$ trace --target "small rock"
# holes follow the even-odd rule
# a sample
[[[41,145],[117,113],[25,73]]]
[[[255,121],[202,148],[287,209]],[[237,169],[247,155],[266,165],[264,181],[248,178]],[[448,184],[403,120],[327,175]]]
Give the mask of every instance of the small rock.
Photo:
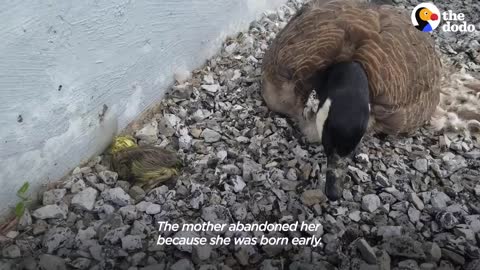
[[[247,248],[241,248],[235,252],[235,257],[240,265],[244,266],[248,265],[249,255],[247,250],[245,249]]]
[[[27,209],[26,208],[23,214],[19,220],[18,223],[17,228],[20,230],[24,230],[28,228],[28,227],[32,225],[32,217],[29,210]]]
[[[432,195],[431,201],[431,205],[436,208],[442,209],[447,207],[447,203],[451,201],[450,197],[443,192],[437,192],[437,193]]]
[[[387,187],[391,186],[391,185],[387,177],[384,176],[381,172],[377,172],[377,174],[375,176],[375,180],[379,185],[383,187]]]
[[[279,255],[279,254],[283,252],[285,246],[283,245],[264,245],[263,247],[262,245],[262,250],[265,252],[268,257],[274,257]]]
[[[148,144],[154,144],[158,139],[158,135],[159,131],[158,124],[156,121],[152,121],[141,129],[139,130],[135,133],[135,137],[139,140],[143,141]]]
[[[181,239],[179,238],[190,239],[197,238],[199,237],[197,233],[192,231],[179,231],[175,233],[174,238],[176,238]],[[193,252],[193,247],[196,245],[186,244],[179,244],[174,246],[181,251],[191,253]]]
[[[408,260],[404,260],[399,262],[398,265],[399,269],[404,270],[419,270],[419,268],[418,263],[414,260],[410,259]]]
[[[244,158],[242,168],[243,174],[242,176],[245,181],[249,181],[253,180],[256,175],[262,170],[262,166],[254,161],[248,158]]]
[[[165,270],[166,268],[165,262],[161,263],[156,264],[158,263],[152,264],[138,269],[141,270]],[[217,270],[215,269],[217,268],[213,269],[211,270]]]
[[[204,75],[203,79],[206,84],[214,84],[214,80],[212,74],[206,74],[208,75]]]
[[[142,248],[142,240],[140,235],[127,235],[121,239],[122,247],[122,249],[129,251]]]
[[[84,190],[74,195],[71,202],[73,206],[76,206],[89,211],[93,209],[98,193],[98,191],[91,187],[89,187]]]
[[[465,157],[469,158],[470,159],[480,159],[480,150],[476,150],[478,149],[474,150],[473,150],[469,152],[465,153]]]
[[[423,201],[419,198],[417,194],[412,192],[411,194],[410,192],[409,198],[410,200],[418,210],[422,211],[424,209],[424,205]]]
[[[110,189],[109,189],[103,192],[102,192],[101,196],[106,202],[110,202],[115,204],[119,206],[124,206],[132,203],[132,199],[131,198],[122,188],[118,187]]]
[[[480,197],[480,185],[476,185],[474,189],[475,195],[478,197]]]
[[[361,212],[357,210],[352,212],[347,216],[350,218],[350,219],[356,222],[360,221],[361,219]]]
[[[448,249],[442,249],[442,257],[447,259],[455,263],[456,264],[463,266],[465,263],[465,257],[455,252]]]
[[[480,215],[468,215],[470,216],[465,216],[465,221],[466,223],[469,227],[474,233],[479,233],[480,231]]]
[[[399,256],[412,259],[425,259],[426,256],[424,251],[423,251],[421,243],[409,237],[403,236],[398,237],[393,237],[388,240],[384,245],[386,250],[390,256]]]
[[[286,176],[288,180],[294,182],[292,181],[297,181],[298,179],[297,173],[295,169],[291,168],[290,168],[287,173]]]
[[[369,194],[362,197],[362,209],[371,213],[372,213],[376,210],[381,206],[381,202],[379,197],[375,194]]]
[[[222,171],[226,173],[228,175],[239,175],[241,174],[241,170],[236,165],[232,164],[229,164],[222,166]]]
[[[104,235],[103,240],[110,243],[111,244],[115,244],[125,237],[126,234],[130,226],[126,225],[125,226],[121,226],[110,230]]]
[[[456,226],[459,222],[459,221],[455,215],[453,213],[445,211],[440,211],[442,212],[438,212],[435,217],[436,221],[440,224],[441,227],[447,229],[451,229]]]
[[[355,157],[357,161],[357,162],[365,164],[368,164],[370,161],[368,155],[369,154],[364,153],[360,153],[362,154],[359,154]]]
[[[81,269],[81,270],[85,269],[89,269],[89,267],[91,264],[91,260],[87,258],[78,258],[74,260],[69,264],[74,268],[77,269]]]
[[[143,201],[139,202],[139,203],[135,205],[136,209],[141,212],[145,212],[148,207],[152,204],[153,204],[152,202]]]
[[[233,189],[236,193],[240,192],[246,187],[246,183],[243,181],[242,177],[237,175],[238,176],[233,177],[232,179]]]
[[[40,219],[36,221],[37,222],[33,224],[33,235],[38,235],[43,234],[46,230],[47,232],[48,227],[48,223],[45,221]]]
[[[219,163],[223,163],[227,157],[228,155],[227,151],[223,150],[220,150],[216,155],[219,160]]]
[[[465,225],[464,226],[460,225],[458,225],[454,230],[455,235],[465,238],[467,241],[471,241],[474,242],[475,240],[475,236],[474,232]]]
[[[420,270],[433,270],[437,269],[437,265],[433,263],[423,263],[419,266],[420,268]]]
[[[225,47],[225,52],[229,55],[233,54],[236,50],[238,46],[238,44],[234,42],[235,43],[232,43]]]
[[[68,206],[64,204],[59,204],[47,205],[35,210],[32,214],[32,216],[38,219],[47,219],[54,218],[65,219],[67,218],[68,210]]]
[[[161,206],[157,204],[152,203],[152,204],[149,205],[145,210],[146,213],[149,214],[153,215],[157,214],[161,212]]]
[[[201,136],[204,138],[205,142],[210,143],[216,142],[220,140],[221,139],[221,135],[217,132],[208,128],[203,131]]]
[[[371,182],[371,176],[368,174],[357,168],[352,166],[348,166],[349,172],[350,170],[353,174],[353,180],[358,184],[367,182]]]
[[[104,259],[102,254],[102,250],[103,250],[102,246],[97,243],[94,243],[88,248],[92,258],[93,258],[98,261],[102,261]]]
[[[159,133],[164,136],[168,138],[174,135],[176,131],[175,127],[177,123],[176,119],[174,118],[171,119],[165,115],[164,118],[160,119],[158,126],[159,126]]]
[[[43,205],[47,205],[54,204],[61,201],[65,195],[66,193],[66,189],[51,189],[53,190],[46,191],[43,195]]]
[[[423,244],[423,249],[425,252],[426,256],[426,260],[429,262],[438,262],[442,256],[442,251],[438,245],[434,242],[427,242]]]
[[[132,266],[138,266],[145,258],[147,256],[145,252],[139,252],[137,253],[136,253],[130,257],[130,261]]]
[[[232,206],[232,210],[231,211],[234,218],[238,221],[242,221],[246,218],[248,214],[246,205],[245,204],[235,203],[236,204]]]
[[[120,187],[126,192],[128,192],[130,188],[130,183],[127,181],[119,180],[121,181],[117,181],[116,186],[116,187]]]
[[[36,270],[40,269],[38,266],[37,259],[31,256],[29,256],[24,258],[23,258],[21,262],[19,262],[19,269],[28,270]],[[1,265],[0,268],[1,270]]]
[[[193,138],[187,134],[184,134],[180,136],[179,141],[178,139],[180,149],[189,149],[191,147],[193,140]]]
[[[353,201],[353,195],[351,191],[346,189],[344,189],[342,193],[343,197],[346,201]]]
[[[136,220],[137,218],[137,213],[138,215],[137,208],[133,205],[126,205],[128,206],[121,207],[119,210],[120,215],[126,220]]]
[[[128,193],[135,202],[137,202],[141,200],[146,196],[146,192],[140,187],[135,185],[131,187]]]
[[[181,259],[174,263],[175,264],[171,265],[170,270],[195,270],[193,263],[190,260],[186,259]]]
[[[408,211],[408,215],[411,222],[414,223],[418,222],[420,219],[420,211],[413,207],[409,207]]]
[[[413,167],[419,171],[419,172],[424,173],[428,172],[428,160],[423,158],[422,159],[418,159],[414,161],[413,166]]]
[[[115,185],[116,182],[118,178],[118,173],[106,170],[104,171],[103,171],[98,174],[101,180],[107,185],[111,186]]]
[[[296,157],[300,159],[307,158],[309,155],[308,151],[303,149],[302,148],[300,145],[297,145],[292,151],[295,155]]]
[[[20,248],[16,245],[11,245],[3,249],[2,252],[2,256],[6,258],[13,258],[11,259],[17,258],[21,256],[21,252]]]
[[[371,264],[376,264],[377,262],[377,258],[375,252],[371,246],[367,243],[365,239],[359,239],[361,240],[357,241],[357,248],[359,249],[363,259],[368,263]]]
[[[302,203],[308,206],[312,206],[316,204],[320,204],[326,201],[326,197],[322,191],[323,190],[317,189],[313,189],[315,190],[306,190],[302,193],[301,197]]]
[[[402,227],[400,226],[380,226],[379,228],[378,226],[377,234],[378,236],[382,236],[384,240],[385,239],[393,237],[401,236],[402,234]]]
[[[72,184],[72,185],[70,189],[71,191],[71,193],[75,194],[85,189],[86,187],[86,185],[84,181],[83,180],[79,180]]]
[[[39,256],[39,261],[38,266],[40,270],[67,270],[67,267],[64,260],[60,257],[52,255],[47,254],[43,254]]]
[[[321,238],[321,237],[324,233],[324,231],[322,223],[317,219],[314,219],[308,222],[304,222],[307,224],[315,224],[315,227],[313,228],[309,227],[309,228],[305,230],[305,232],[313,236],[316,236],[317,238]],[[312,230],[309,230],[310,229]]]
[[[201,136],[203,130],[198,128],[191,128],[190,133],[194,138],[199,139]]]
[[[47,253],[51,253],[60,248],[64,246],[70,241],[74,238],[74,236],[72,232],[69,228],[59,227],[55,227],[51,229],[45,234],[45,235],[43,239],[43,246],[47,249]]]
[[[285,191],[295,191],[297,187],[299,184],[299,182],[295,181],[284,180],[280,180],[280,184],[282,189]]]
[[[213,223],[227,223],[229,215],[229,213],[228,209],[220,205],[211,205],[213,206],[203,207],[202,209],[201,218],[208,222],[209,221]]]
[[[192,256],[196,259],[200,261],[204,261],[209,259],[212,253],[212,246],[208,245],[194,245],[193,247]]]
[[[455,270],[454,266],[453,265],[450,261],[445,260],[441,260],[438,266],[439,267],[435,269],[438,270],[436,269],[440,270]]]
[[[211,85],[201,85],[201,88],[206,91],[211,93],[215,93],[220,89],[220,85],[218,84],[213,84]]]
[[[390,270],[391,264],[391,259],[387,252],[384,250],[379,250],[376,252],[377,260],[377,264],[379,268],[378,270]]]
[[[472,261],[467,265],[468,266],[464,269],[467,270],[476,270],[480,269],[480,259],[477,259]]]

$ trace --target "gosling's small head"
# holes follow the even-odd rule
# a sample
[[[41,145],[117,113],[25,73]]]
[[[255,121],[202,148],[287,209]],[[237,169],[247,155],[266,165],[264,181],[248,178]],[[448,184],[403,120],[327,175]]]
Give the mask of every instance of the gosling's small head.
[[[345,158],[352,155],[367,130],[370,112],[368,80],[366,74],[360,64],[352,62],[333,64],[326,72],[327,78],[325,84],[321,89],[317,89],[317,94],[320,100],[320,105],[316,115],[316,123],[317,131],[327,157],[326,192],[327,197],[331,200],[336,200],[340,198],[341,194],[341,183],[346,173],[346,163]]]
[[[117,153],[125,149],[136,147],[138,146],[134,138],[130,136],[126,135],[127,136],[119,136],[115,137],[110,149],[110,153],[113,154]]]

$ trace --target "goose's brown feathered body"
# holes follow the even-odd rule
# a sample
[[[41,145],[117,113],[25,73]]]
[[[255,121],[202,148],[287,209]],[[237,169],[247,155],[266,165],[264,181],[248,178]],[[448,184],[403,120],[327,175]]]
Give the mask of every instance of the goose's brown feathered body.
[[[263,87],[262,94],[271,110],[287,114],[302,122],[301,116],[304,105],[315,85],[315,77],[332,64],[344,61],[355,61],[360,63],[367,73],[370,95],[371,115],[374,121],[373,130],[390,134],[408,133],[421,126],[430,119],[439,102],[439,88],[441,72],[441,62],[436,52],[430,34],[419,31],[411,24],[408,14],[392,6],[377,6],[355,1],[313,1],[298,13],[274,39],[263,59]]]

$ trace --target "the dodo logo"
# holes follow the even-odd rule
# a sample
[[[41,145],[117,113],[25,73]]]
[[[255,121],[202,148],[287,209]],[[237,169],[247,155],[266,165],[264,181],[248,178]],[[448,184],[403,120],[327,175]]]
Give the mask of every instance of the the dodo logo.
[[[430,3],[421,3],[414,8],[411,15],[412,24],[419,30],[423,32],[430,32],[439,27],[441,14],[438,8],[434,4]]]

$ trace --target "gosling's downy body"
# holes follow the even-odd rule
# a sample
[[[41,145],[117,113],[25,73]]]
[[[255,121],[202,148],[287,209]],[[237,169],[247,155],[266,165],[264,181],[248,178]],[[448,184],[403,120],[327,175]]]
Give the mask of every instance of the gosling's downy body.
[[[131,137],[117,137],[114,142],[111,148],[112,160],[112,165],[114,169],[119,175],[120,178],[140,186],[146,190],[149,190],[166,181],[171,179],[178,174],[182,165],[175,152],[149,145],[142,146],[138,146]]]
[[[380,6],[354,1],[314,1],[308,4],[279,32],[267,51],[263,60],[263,79],[262,95],[268,107],[272,110],[286,115],[296,120],[309,142],[322,142],[327,154],[328,162],[326,194],[332,200],[338,199],[341,193],[341,188],[335,180],[343,177],[342,160],[354,151],[366,131],[366,120],[369,130],[389,134],[408,134],[426,123],[435,111],[439,101],[440,78],[442,66],[430,35],[417,30],[411,23],[409,16],[403,10],[390,6]],[[303,115],[304,105],[314,88],[320,100],[319,110],[315,113]]]

